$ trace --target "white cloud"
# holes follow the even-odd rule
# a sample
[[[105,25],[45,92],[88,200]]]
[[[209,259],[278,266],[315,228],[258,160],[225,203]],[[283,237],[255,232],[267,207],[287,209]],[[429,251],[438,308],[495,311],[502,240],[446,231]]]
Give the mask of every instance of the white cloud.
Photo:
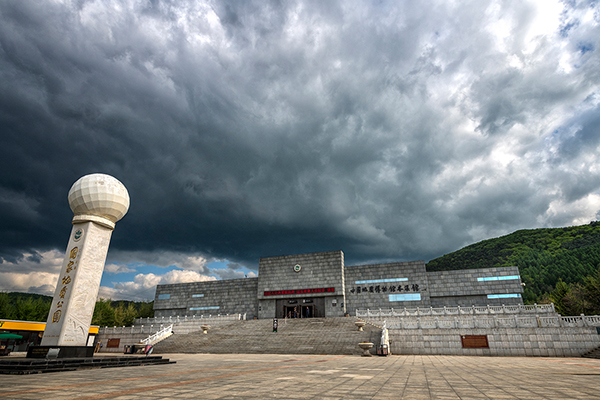
[[[21,261],[13,262],[4,261],[0,266],[0,291],[12,291],[38,293],[53,296],[64,255],[57,250],[38,253],[25,253]],[[99,292],[99,297],[104,298],[145,301],[153,299],[156,285],[165,284],[217,280],[216,278],[203,274],[195,270],[189,269],[185,270],[173,270],[161,275],[155,274],[139,274],[135,276],[134,281],[126,282],[114,281],[114,288],[102,286]],[[145,259],[162,262],[164,267],[172,265],[183,266],[183,265],[202,270],[208,270],[205,266],[206,260],[199,256],[170,253],[164,254],[143,255],[138,259]],[[135,271],[135,269],[123,264],[110,263],[105,265],[105,271],[114,274],[121,274]],[[135,257],[128,253],[121,253],[126,254],[125,261]]]
[[[103,271],[108,272],[114,274],[127,273],[131,272],[135,272],[136,270],[135,268],[131,268],[126,265],[116,264],[111,264],[106,264]]]
[[[24,253],[20,260],[13,262],[5,261],[0,264],[0,291],[11,292],[9,291],[28,292],[49,295],[53,295],[56,284],[63,260],[64,254],[56,250],[35,253]]]
[[[12,261],[3,260],[0,264],[0,272],[7,272],[19,274],[26,274],[30,272],[41,272],[58,274],[60,271],[64,257],[64,253],[57,250],[48,250],[50,251],[33,252],[24,252],[18,260]]]
[[[28,292],[49,295],[53,295],[58,278],[58,273],[40,272],[18,273],[19,272],[10,273],[4,272],[0,272],[0,291],[11,292],[11,291],[22,292]]]
[[[196,271],[202,273],[206,273],[209,269],[205,266],[211,261],[200,254],[181,253],[172,251],[158,251],[154,252],[148,251],[122,251],[117,250],[109,252],[108,260],[113,262],[107,265],[113,264],[118,259],[118,265],[124,266],[128,264],[130,268],[136,264],[144,265],[143,264],[161,267],[167,267],[174,266],[180,269]],[[116,265],[110,268],[110,273],[114,269],[118,269]],[[123,271],[127,273],[132,271]]]
[[[152,273],[146,274],[139,274],[135,276],[134,281],[122,282],[114,282],[114,288],[103,286],[100,287],[99,298],[109,298],[114,300],[125,299],[141,301],[154,300],[156,285],[161,284],[188,283],[192,282],[213,281],[218,279],[213,277],[201,274],[195,271],[189,270],[172,270],[163,275],[157,275]]]
[[[547,212],[544,216],[540,216],[540,222],[543,226],[549,221],[567,226],[576,225],[582,225],[598,219],[598,215],[600,211],[600,194],[590,194],[582,198],[576,200],[572,202],[568,202],[563,200],[556,200],[551,202]]]

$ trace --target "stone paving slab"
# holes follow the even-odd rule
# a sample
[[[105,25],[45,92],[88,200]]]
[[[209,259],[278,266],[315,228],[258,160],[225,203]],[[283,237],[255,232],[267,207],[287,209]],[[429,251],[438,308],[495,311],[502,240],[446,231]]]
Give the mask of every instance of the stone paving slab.
[[[365,358],[356,356],[253,354],[168,354],[177,364],[67,372],[35,375],[0,376],[0,399],[74,399],[85,400],[112,399],[126,400],[139,399],[230,399],[234,400],[271,398],[284,399],[525,399],[600,399],[600,360],[576,358],[486,357],[451,356],[398,356]]]

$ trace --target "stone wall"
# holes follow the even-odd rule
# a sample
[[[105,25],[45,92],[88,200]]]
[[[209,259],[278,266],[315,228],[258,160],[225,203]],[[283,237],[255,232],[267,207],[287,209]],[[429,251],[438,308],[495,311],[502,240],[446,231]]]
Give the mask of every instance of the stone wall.
[[[258,278],[239,279],[201,282],[164,285],[158,285],[156,290],[154,308],[156,317],[204,315],[246,314],[249,320],[258,315],[256,297]]]
[[[354,316],[357,309],[397,308],[406,307],[430,307],[428,280],[424,261],[413,261],[384,264],[349,266],[345,268],[347,312]],[[420,294],[422,300],[400,301],[390,301],[390,294],[416,294]],[[383,280],[386,279],[407,279],[402,281],[388,282],[362,283],[355,282]]]
[[[505,356],[538,356],[561,357],[578,357],[591,350],[600,346],[600,335],[595,327],[563,327],[561,328],[508,328],[486,329],[477,328],[473,329],[444,329],[388,330],[391,343],[392,354],[399,355],[407,354],[414,355],[450,355]],[[486,335],[488,340],[489,348],[462,348],[461,335]]]
[[[389,329],[390,347],[393,355],[457,355],[480,356],[524,356],[547,357],[578,357],[600,346],[600,327],[589,326],[585,327],[525,328],[494,328],[422,329]],[[134,345],[149,336],[145,329],[140,333],[140,327],[136,327],[108,328],[105,333],[101,333],[96,337],[103,342],[102,352],[122,353],[124,345]],[[489,348],[462,348],[462,335],[486,335]],[[172,330],[177,334],[196,331],[197,329],[184,329],[183,322],[181,326],[175,325]],[[119,348],[107,348],[108,339],[121,338]],[[228,321],[227,324],[240,324],[230,329],[243,329],[246,321]],[[383,319],[371,319],[371,326],[381,326]],[[221,321],[213,321],[208,324],[216,329]],[[269,330],[264,330],[265,335],[273,335]],[[288,351],[293,354],[293,347]]]
[[[344,300],[344,256],[342,251],[325,252],[263,258],[259,259],[259,278],[258,289],[255,295],[258,299],[258,318],[275,318],[275,305],[276,299],[291,298],[325,297],[325,313],[326,317],[343,316],[345,311],[343,306]],[[272,292],[290,290],[319,289],[334,288],[332,292],[277,294],[265,294],[265,292]],[[336,306],[332,307],[333,301],[329,297],[336,298]],[[293,270],[296,265],[300,266],[299,271]]]
[[[519,276],[518,267],[504,267],[500,268],[492,268],[445,271],[428,272],[427,277],[429,282],[431,307],[458,306],[516,304],[523,304],[522,297],[489,298],[488,295],[523,294],[523,289],[520,279],[500,280],[478,281],[479,278]]]
[[[147,338],[148,334],[137,333],[133,334],[129,333],[115,333],[111,334],[101,334],[97,335],[96,341],[101,341],[102,345],[99,352],[102,353],[124,353],[124,345],[134,345],[138,343],[142,340]],[[120,339],[119,347],[108,348],[107,345],[109,339]]]
[[[273,318],[276,314],[276,299],[268,299],[266,300],[258,300],[258,318],[261,319],[267,318],[268,319]]]

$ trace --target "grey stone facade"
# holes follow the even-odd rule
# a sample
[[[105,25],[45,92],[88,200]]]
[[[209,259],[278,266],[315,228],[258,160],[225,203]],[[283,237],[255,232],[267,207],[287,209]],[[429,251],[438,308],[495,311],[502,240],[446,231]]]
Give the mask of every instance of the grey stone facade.
[[[342,251],[327,252],[264,258],[259,259],[259,279],[257,297],[259,303],[258,318],[264,318],[283,317],[283,311],[279,316],[276,299],[292,299],[298,301],[298,308],[311,303],[305,302],[315,298],[324,298],[324,307],[321,311],[322,315],[315,316],[328,317],[343,316],[345,312],[344,305],[344,255]],[[317,290],[334,289],[323,293]],[[293,268],[300,265],[298,272]],[[310,292],[316,290],[315,294]]]
[[[256,291],[257,291],[258,278],[239,279],[162,285],[157,286],[154,305],[155,317],[206,315],[220,315],[240,313],[252,317],[257,315]]]
[[[430,301],[427,275],[424,261],[396,262],[395,263],[345,267],[346,283],[346,296],[347,308],[351,314],[355,314],[355,309],[367,309],[405,307],[430,307]],[[404,294],[419,294],[420,300],[394,301],[389,297]],[[391,282],[377,282],[377,281],[389,280]]]
[[[500,295],[523,294],[519,272],[517,267],[504,267],[500,268],[492,268],[428,272],[427,276],[430,283],[430,298],[432,307],[486,305],[499,305],[522,304],[522,297],[504,297]],[[483,279],[508,277],[517,275],[518,279],[478,280]],[[495,298],[488,298],[489,294],[499,295]]]
[[[426,272],[424,261],[399,262],[385,264],[344,266],[344,253],[340,251],[326,252],[263,258],[259,259],[259,277],[255,278],[189,283],[157,286],[154,307],[156,316],[246,314],[247,318],[269,318],[290,316],[329,317],[342,316],[346,313],[355,314],[357,309],[458,306],[513,304],[522,304],[522,287],[517,267]]]

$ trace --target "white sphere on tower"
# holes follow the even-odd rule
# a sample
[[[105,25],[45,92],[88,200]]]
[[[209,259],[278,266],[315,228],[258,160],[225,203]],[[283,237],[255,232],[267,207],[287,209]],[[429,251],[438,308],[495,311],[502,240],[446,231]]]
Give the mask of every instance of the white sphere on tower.
[[[130,200],[128,192],[124,185],[117,179],[109,175],[96,173],[88,175],[82,177],[73,184],[68,194],[68,199],[70,207],[75,215],[73,221],[93,220],[102,223],[106,218],[105,224],[113,228],[115,223],[121,219],[128,211]]]

